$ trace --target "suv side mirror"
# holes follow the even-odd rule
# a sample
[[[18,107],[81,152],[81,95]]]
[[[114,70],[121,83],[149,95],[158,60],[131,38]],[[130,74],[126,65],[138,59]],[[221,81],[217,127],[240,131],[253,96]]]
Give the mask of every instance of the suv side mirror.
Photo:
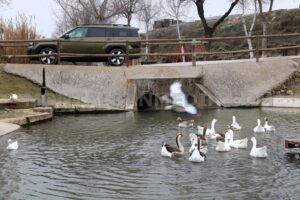
[[[69,36],[71,35],[67,34],[62,37],[65,39],[69,39],[71,37]]]

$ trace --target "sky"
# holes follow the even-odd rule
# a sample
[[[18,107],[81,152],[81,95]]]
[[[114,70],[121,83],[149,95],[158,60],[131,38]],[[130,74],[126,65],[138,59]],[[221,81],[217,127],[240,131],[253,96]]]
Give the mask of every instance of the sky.
[[[19,13],[34,17],[36,26],[39,33],[47,38],[51,37],[55,30],[55,25],[56,18],[54,13],[58,11],[58,7],[53,0],[12,0],[12,3],[8,6],[4,7],[0,7],[0,15],[5,19],[11,18],[15,18]],[[205,4],[205,15],[208,17],[218,16],[224,14],[229,7],[229,0],[207,0]],[[275,0],[274,5],[274,10],[281,9],[299,8],[300,0]],[[200,19],[197,14],[196,7],[192,5],[188,13],[192,13],[190,15],[185,17],[184,21],[192,21]],[[141,25],[136,18],[133,22],[133,26],[138,27],[142,29]],[[232,14],[236,14],[240,12],[237,8]]]

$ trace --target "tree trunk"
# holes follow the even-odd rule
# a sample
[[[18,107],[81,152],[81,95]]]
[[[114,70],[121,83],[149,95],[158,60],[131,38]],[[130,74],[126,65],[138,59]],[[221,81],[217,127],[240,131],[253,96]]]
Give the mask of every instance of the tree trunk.
[[[177,31],[178,39],[181,40],[180,26],[179,25],[179,20],[177,17],[176,22],[177,29],[176,27]],[[184,48],[184,47],[181,43],[181,41],[179,42],[180,44],[180,50],[182,54],[185,53]],[[186,56],[182,56],[182,62],[186,62],[185,57]]]
[[[148,43],[147,41],[145,49],[145,53],[148,54],[149,52],[149,48]],[[149,36],[148,29],[146,31],[146,40],[149,40]],[[145,56],[145,60],[147,61],[148,60],[148,56]]]
[[[254,0],[254,5],[255,11],[254,11],[252,23],[250,28],[248,32],[245,16],[245,5],[244,1],[242,1],[242,5],[243,7],[242,6],[243,11],[242,18],[242,22],[245,35],[245,36],[250,37],[252,36],[252,32],[254,28],[256,22],[257,14],[257,5],[256,0]],[[249,37],[247,40],[249,50],[254,50],[253,49],[253,46],[252,41]],[[252,51],[250,53],[249,51],[250,58],[254,58],[254,52]]]
[[[244,30],[244,32],[246,37],[250,36],[247,29],[246,21],[243,15],[242,21]],[[247,40],[249,50],[253,50],[252,40],[249,38]],[[250,56],[250,58],[254,58],[254,54],[253,52],[249,52]]]
[[[267,23],[265,19],[262,23],[263,35],[263,36],[267,35]],[[262,48],[267,48],[267,38],[263,37],[265,38],[262,38]],[[262,53],[262,57],[266,57],[266,54],[263,50]]]

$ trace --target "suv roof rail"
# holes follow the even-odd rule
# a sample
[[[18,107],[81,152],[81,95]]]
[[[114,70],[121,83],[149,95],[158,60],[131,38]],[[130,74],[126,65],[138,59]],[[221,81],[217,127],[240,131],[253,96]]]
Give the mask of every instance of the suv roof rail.
[[[120,24],[81,24],[80,26],[96,25],[110,26],[119,26],[128,27],[132,27],[130,25]]]

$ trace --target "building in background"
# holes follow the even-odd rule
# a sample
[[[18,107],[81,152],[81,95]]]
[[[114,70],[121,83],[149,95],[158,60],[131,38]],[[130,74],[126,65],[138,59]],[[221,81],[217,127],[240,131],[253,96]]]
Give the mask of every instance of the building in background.
[[[177,23],[176,20],[172,19],[163,19],[155,21],[154,22],[153,29],[156,29],[168,27],[172,25],[175,25]],[[180,19],[179,22],[179,23],[183,23]]]

